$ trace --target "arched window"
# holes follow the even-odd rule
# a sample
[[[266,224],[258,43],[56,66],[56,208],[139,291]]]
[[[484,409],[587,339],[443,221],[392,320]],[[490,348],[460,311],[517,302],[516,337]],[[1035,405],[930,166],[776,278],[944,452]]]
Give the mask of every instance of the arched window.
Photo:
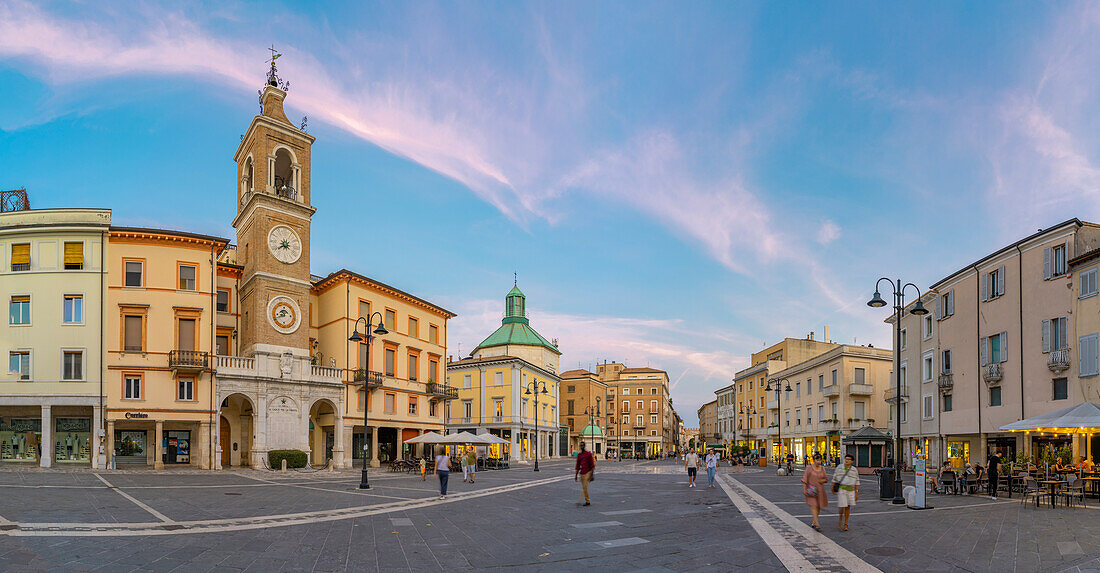
[[[274,187],[277,195],[284,198],[291,199],[295,199],[297,194],[294,170],[294,161],[289,150],[285,148],[280,148],[275,152],[274,179]]]

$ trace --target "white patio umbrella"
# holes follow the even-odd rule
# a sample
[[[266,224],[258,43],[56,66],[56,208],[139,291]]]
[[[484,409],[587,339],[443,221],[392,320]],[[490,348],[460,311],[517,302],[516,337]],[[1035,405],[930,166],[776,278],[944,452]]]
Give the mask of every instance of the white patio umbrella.
[[[407,444],[434,444],[441,443],[444,438],[446,437],[435,432],[427,432],[421,435],[404,441]]]

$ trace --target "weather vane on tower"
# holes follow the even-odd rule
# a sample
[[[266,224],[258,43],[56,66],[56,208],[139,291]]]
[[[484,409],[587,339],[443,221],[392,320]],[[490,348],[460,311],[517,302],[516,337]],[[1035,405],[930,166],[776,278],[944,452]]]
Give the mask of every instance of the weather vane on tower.
[[[278,77],[278,72],[275,61],[282,55],[272,46],[268,49],[271,53],[271,57],[268,61],[270,65],[270,68],[267,75],[268,79],[267,84],[271,86],[277,87],[285,91],[289,91],[290,83],[285,81]]]

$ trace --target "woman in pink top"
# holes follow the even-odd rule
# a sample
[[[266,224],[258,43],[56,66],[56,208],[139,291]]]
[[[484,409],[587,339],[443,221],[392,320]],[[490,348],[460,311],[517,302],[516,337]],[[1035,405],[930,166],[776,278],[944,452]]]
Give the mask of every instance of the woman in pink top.
[[[814,454],[811,465],[806,467],[801,481],[803,485],[806,504],[811,508],[812,516],[811,527],[820,532],[820,526],[818,520],[819,514],[821,509],[828,506],[828,500],[825,488],[828,478],[827,473],[822,464],[821,454]]]

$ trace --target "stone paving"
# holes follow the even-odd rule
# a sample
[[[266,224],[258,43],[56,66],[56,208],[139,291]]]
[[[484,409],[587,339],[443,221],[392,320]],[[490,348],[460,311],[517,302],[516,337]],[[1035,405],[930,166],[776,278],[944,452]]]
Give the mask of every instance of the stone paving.
[[[435,478],[375,471],[370,491],[357,490],[357,471],[278,474],[270,472],[0,471],[0,571],[435,571],[439,570],[616,571],[1100,571],[1100,509],[1038,509],[1011,501],[949,496],[929,498],[935,510],[915,511],[878,501],[875,483],[867,478],[848,533],[835,530],[835,506],[825,510],[822,533],[811,531],[797,476],[781,477],[762,469],[731,475],[721,470],[719,487],[706,489],[704,473],[696,489],[689,489],[681,465],[671,462],[601,462],[591,489],[594,504],[582,508],[569,461],[545,462],[537,475],[527,466],[478,473],[477,484],[463,483],[459,473],[452,477],[448,499],[440,502]]]

